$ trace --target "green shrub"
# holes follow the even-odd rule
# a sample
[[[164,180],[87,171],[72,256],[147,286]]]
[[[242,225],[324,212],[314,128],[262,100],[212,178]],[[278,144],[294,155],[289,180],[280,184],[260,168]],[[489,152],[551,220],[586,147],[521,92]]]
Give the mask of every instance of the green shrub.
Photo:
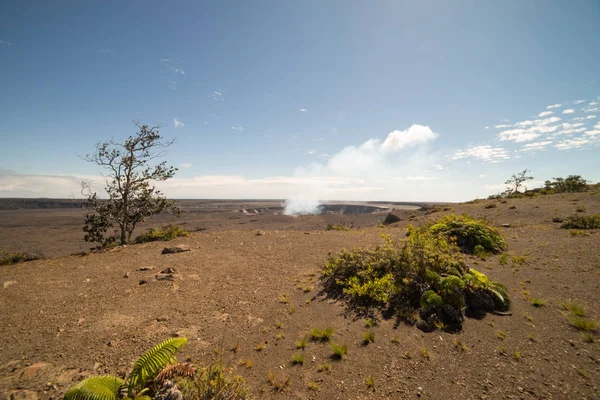
[[[312,329],[310,334],[311,338],[311,340],[316,341],[326,342],[329,341],[334,331],[332,328],[321,329],[315,328],[313,329]]]
[[[575,215],[568,218],[561,226],[561,228],[568,229],[600,229],[600,214],[594,214],[596,215],[586,216]]]
[[[151,228],[148,232],[141,235],[136,238],[135,243],[142,243],[156,241],[167,241],[172,240],[178,237],[185,237],[189,236],[189,232],[184,230],[178,226],[169,226],[162,229]]]
[[[344,224],[335,225],[335,224],[328,223],[326,229],[328,231],[347,231],[352,229],[352,226],[347,226]]]
[[[25,262],[41,259],[42,257],[36,254],[23,253],[23,252],[10,253],[6,251],[0,251],[0,265],[10,265]]]
[[[332,343],[331,347],[332,353],[331,358],[333,359],[340,360],[347,354],[348,350],[347,345],[345,344],[338,344]]]
[[[449,239],[455,240],[462,251],[472,254],[478,244],[486,251],[493,253],[497,253],[507,248],[507,246],[500,233],[497,229],[490,226],[489,223],[483,220],[477,220],[467,215],[459,215],[449,214],[439,219],[434,225],[432,225],[429,229],[432,234],[443,234]]]
[[[481,318],[488,312],[497,311],[507,311],[510,307],[510,300],[506,288],[501,284],[489,281],[485,275],[467,266],[461,253],[454,241],[447,240],[445,235],[434,235],[431,230],[417,229],[411,226],[405,239],[396,243],[384,234],[384,244],[373,249],[355,249],[330,256],[326,262],[321,277],[325,292],[331,296],[346,299],[351,307],[363,308],[376,307],[389,312],[395,312],[398,316],[419,314],[418,328],[429,332],[437,327],[450,331],[460,330],[464,321],[463,312],[470,316]]]

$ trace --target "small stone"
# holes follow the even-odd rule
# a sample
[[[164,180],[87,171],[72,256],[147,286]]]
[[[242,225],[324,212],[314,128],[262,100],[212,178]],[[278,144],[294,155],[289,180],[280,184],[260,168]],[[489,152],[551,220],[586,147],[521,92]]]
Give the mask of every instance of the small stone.
[[[154,267],[152,266],[145,266],[147,267],[142,267],[137,270],[139,271],[149,271],[154,269]]]
[[[256,236],[260,236],[265,235],[265,232],[260,230],[256,232]]]
[[[509,223],[505,223],[501,224],[501,227],[508,228],[511,226]]]
[[[17,283],[17,281],[7,281],[3,283],[3,288],[5,288],[5,289],[12,285]]]
[[[124,278],[129,278],[130,274],[129,272],[128,272],[124,274]]]
[[[190,250],[189,246],[185,245],[179,245],[177,246],[165,248],[162,250],[162,254],[171,254],[183,252],[190,251]]]
[[[177,272],[176,268],[174,267],[169,267],[161,271],[162,274],[173,274]]]
[[[174,274],[158,274],[155,276],[158,281],[166,280],[173,281],[176,279],[176,278]]]
[[[168,318],[167,316],[160,316],[156,318],[156,321],[159,322],[165,322],[169,319]]]
[[[148,281],[143,279],[139,281],[139,285],[144,285],[148,283]]]

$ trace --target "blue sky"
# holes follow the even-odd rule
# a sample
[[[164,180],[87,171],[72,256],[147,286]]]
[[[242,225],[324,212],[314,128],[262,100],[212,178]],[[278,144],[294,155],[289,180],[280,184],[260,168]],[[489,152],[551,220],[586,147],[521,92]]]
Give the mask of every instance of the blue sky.
[[[112,137],[121,138],[136,132],[132,120],[165,125],[161,133],[178,141],[169,151],[166,160],[181,168],[175,178],[161,186],[168,196],[178,198],[277,198],[458,201],[499,192],[510,174],[528,167],[536,179],[532,187],[551,177],[578,173],[595,182],[600,180],[600,3],[596,1],[559,2],[537,1],[435,1],[413,2],[391,1],[193,1],[185,2],[133,1],[124,2],[62,1],[49,2],[4,0],[0,7],[0,197],[67,197],[78,194],[78,181],[90,178],[101,190],[100,170],[76,156],[91,151],[96,142]]]

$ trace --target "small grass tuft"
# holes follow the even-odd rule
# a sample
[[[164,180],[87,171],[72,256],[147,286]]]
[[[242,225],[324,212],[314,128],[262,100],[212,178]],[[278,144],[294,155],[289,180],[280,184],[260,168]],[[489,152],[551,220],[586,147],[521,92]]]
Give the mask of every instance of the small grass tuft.
[[[263,351],[266,347],[267,346],[263,343],[258,344],[255,348],[255,351],[259,352]]]
[[[346,355],[348,351],[347,345],[345,344],[338,344],[332,343],[331,347],[332,353],[331,358],[336,360],[340,360],[344,358]]]
[[[588,332],[584,332],[583,337],[585,342],[588,343],[594,343],[595,341],[594,335],[592,333]]]
[[[292,362],[291,360],[292,365],[304,365],[305,359],[304,355],[300,353],[296,353],[292,355]]]
[[[430,353],[425,347],[421,347],[420,349],[420,353],[422,357],[429,360],[431,358],[431,354]]]
[[[362,334],[363,340],[363,345],[368,345],[369,343],[373,343],[375,340],[375,333],[372,331],[367,331],[369,332],[365,332]]]
[[[307,385],[308,389],[312,391],[317,391],[321,388],[320,387],[319,383],[310,381],[312,382],[308,382]]]
[[[324,364],[320,364],[318,367],[317,371],[320,372],[331,372],[332,368],[331,364],[330,363],[326,363]]]
[[[290,379],[283,371],[280,377],[281,378],[277,378],[275,374],[271,371],[269,371],[268,376],[268,381],[274,391],[279,392],[283,392],[288,387],[290,383]]]
[[[363,324],[365,328],[369,328],[373,327],[374,324],[372,320],[370,319],[366,319]]]
[[[0,251],[0,265],[10,265],[25,262],[41,259],[42,257],[36,254],[30,254],[21,252],[11,253],[4,251]]]
[[[530,302],[532,306],[537,308],[544,307],[545,305],[545,301],[537,298],[532,298],[530,301]]]
[[[239,343],[234,344],[236,345],[231,346],[229,350],[234,353],[237,353],[239,350]]]
[[[187,231],[178,226],[168,226],[161,229],[152,228],[147,232],[139,236],[135,239],[134,243],[142,243],[156,241],[167,241],[172,240],[178,237],[186,237],[190,235],[190,232]]]
[[[367,386],[367,388],[374,390],[375,386],[375,379],[373,376],[369,376],[365,378],[365,383]]]
[[[577,329],[582,331],[589,332],[596,331],[597,327],[597,325],[596,321],[595,321],[573,315],[568,318],[571,325]]]
[[[565,303],[561,303],[561,305],[564,309],[569,311],[572,314],[578,317],[584,317],[587,315],[583,306],[576,303],[571,302],[567,302]]]
[[[241,359],[239,363],[239,365],[245,366],[248,370],[249,369],[253,367],[253,362],[251,360],[247,359]]]
[[[328,342],[333,334],[334,330],[331,328],[321,329],[315,328],[310,331],[311,340],[316,341],[324,342]]]
[[[508,262],[509,257],[508,254],[504,253],[500,255],[499,260],[500,265],[506,265]]]
[[[296,348],[299,349],[305,349],[308,343],[306,339],[298,339],[295,343]]]
[[[497,332],[497,336],[500,340],[504,340],[506,337],[506,332],[505,332],[501,330],[500,330],[498,331]]]
[[[400,344],[400,338],[397,336],[392,336],[391,341],[391,343],[396,344]]]

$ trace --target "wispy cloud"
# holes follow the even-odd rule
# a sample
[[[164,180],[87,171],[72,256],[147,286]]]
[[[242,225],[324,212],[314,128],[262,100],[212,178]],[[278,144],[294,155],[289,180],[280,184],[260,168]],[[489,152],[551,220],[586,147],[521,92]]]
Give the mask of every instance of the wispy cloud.
[[[553,124],[561,120],[559,117],[554,116],[546,119],[538,119],[531,121],[530,120],[518,122],[514,125],[517,128],[500,132],[498,136],[501,141],[513,141],[518,143],[521,142],[530,141],[538,138],[544,134],[553,132],[557,130],[558,126]]]
[[[191,163],[181,163],[180,166],[181,169],[185,169],[193,167]]]
[[[175,118],[173,120],[175,128],[179,127],[179,126],[183,127],[185,126],[184,123]]]
[[[570,114],[575,112],[575,110],[573,109],[566,109],[561,113],[566,114]]]
[[[182,68],[176,67],[172,64],[172,60],[167,58],[161,58],[160,61],[162,64],[174,72],[183,75],[185,75],[185,71]]]
[[[224,102],[224,100],[223,93],[220,91],[214,91],[208,96],[211,98],[215,101],[218,102]]]
[[[183,69],[179,68],[175,68],[174,71],[175,72],[176,72],[182,75],[185,75],[185,71]]]
[[[451,160],[458,160],[462,159],[471,158],[480,160],[488,162],[497,162],[511,158],[508,153],[504,148],[500,147],[493,147],[490,145],[481,145],[479,146],[471,146],[466,149],[457,151],[448,158]]]
[[[5,40],[0,39],[0,45],[3,46],[12,46],[13,44],[12,42]]]
[[[553,114],[553,112],[551,111],[544,111],[540,113],[539,112],[538,117],[543,117]]]
[[[543,149],[554,142],[550,141],[541,141],[539,142],[535,142],[526,144],[520,151],[524,152],[531,151],[539,150]]]
[[[593,128],[593,129],[586,131],[585,134],[586,136],[590,136],[596,138],[597,136],[599,140],[600,138],[600,123],[597,123]]]
[[[169,81],[169,83],[168,87],[174,90],[176,90],[177,86],[176,85],[176,81]]]
[[[578,104],[584,103],[587,100],[583,99],[579,99],[581,100],[577,100],[573,101],[573,104],[577,105]]]
[[[312,149],[310,149],[307,153],[308,155],[312,155],[315,154],[316,151]]]
[[[304,108],[302,108],[301,107],[300,112],[306,112],[308,111]]]
[[[591,140],[583,137],[577,137],[579,138],[567,139],[566,139],[556,144],[555,145],[554,147],[560,150],[564,150],[575,149],[581,148],[587,145],[591,142]]]
[[[598,112],[600,112],[600,108],[598,107],[586,107],[582,109],[585,113]]]
[[[112,53],[112,50],[107,48],[103,49],[100,51],[103,53]]]
[[[498,129],[509,128],[507,127],[512,127],[512,125],[510,124],[501,124],[493,126]]]
[[[562,106],[562,104],[557,104],[559,103],[551,105],[550,105],[545,108],[550,109],[558,108]]]
[[[242,133],[244,132],[244,128],[241,126],[232,126],[232,128],[230,129],[235,130],[239,132]]]

